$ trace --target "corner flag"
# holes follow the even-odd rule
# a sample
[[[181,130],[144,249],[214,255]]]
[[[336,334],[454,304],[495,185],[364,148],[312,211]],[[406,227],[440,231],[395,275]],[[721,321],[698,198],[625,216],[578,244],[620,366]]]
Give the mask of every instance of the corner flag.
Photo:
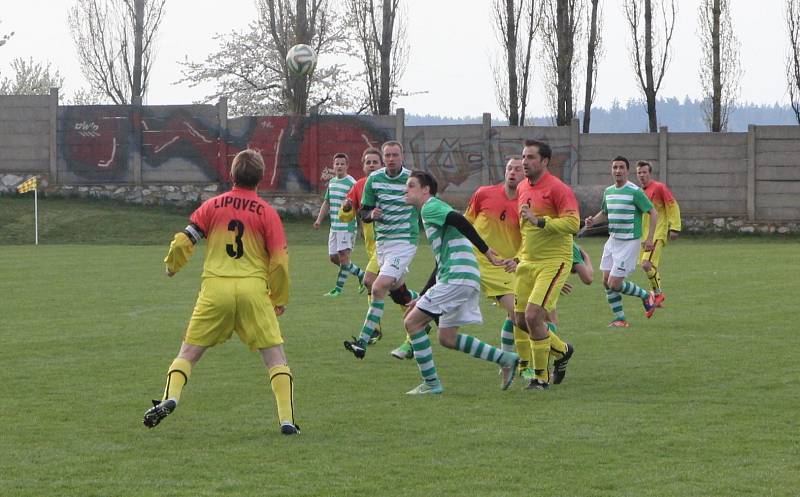
[[[17,190],[20,194],[28,192],[32,190],[34,191],[35,207],[35,244],[38,245],[38,200],[37,179],[36,175],[31,177],[17,186]]]

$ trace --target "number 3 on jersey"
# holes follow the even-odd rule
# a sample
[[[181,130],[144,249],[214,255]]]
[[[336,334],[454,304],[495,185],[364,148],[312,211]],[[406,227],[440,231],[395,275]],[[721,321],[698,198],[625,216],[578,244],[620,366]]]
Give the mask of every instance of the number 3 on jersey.
[[[233,244],[226,244],[226,250],[228,255],[233,258],[238,259],[242,257],[244,253],[242,238],[244,231],[244,226],[241,221],[234,219],[229,222],[228,227],[228,231],[235,231],[235,249]]]

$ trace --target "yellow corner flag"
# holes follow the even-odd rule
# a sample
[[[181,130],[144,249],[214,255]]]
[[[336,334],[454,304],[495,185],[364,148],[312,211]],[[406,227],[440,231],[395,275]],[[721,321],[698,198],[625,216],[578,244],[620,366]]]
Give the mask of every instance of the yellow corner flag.
[[[37,190],[37,177],[33,176],[19,185],[18,185],[17,189],[18,193],[24,193],[28,192],[32,190]]]

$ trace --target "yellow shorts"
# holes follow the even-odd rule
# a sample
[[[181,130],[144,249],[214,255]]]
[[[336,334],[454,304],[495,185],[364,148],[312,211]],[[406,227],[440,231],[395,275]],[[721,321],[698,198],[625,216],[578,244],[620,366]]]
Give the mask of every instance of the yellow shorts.
[[[483,259],[478,259],[481,276],[481,290],[485,296],[493,298],[509,294],[514,294],[514,287],[515,277],[514,273],[507,273],[502,266],[495,266],[490,263],[481,255]]]
[[[650,261],[655,268],[659,267],[660,259],[661,255],[665,242],[666,241],[658,239],[654,241],[654,251],[645,251],[643,247],[640,255],[639,262],[640,266],[643,261]]]
[[[365,269],[366,272],[369,272],[377,275],[380,271],[380,267],[378,263],[377,255],[377,251],[374,251],[370,256],[368,263]]]
[[[523,312],[529,303],[543,307],[548,312],[556,308],[557,301],[562,287],[570,273],[570,265],[564,262],[542,263],[521,262],[517,267],[516,274],[515,297],[514,312]]]
[[[215,278],[203,278],[199,295],[184,337],[185,342],[194,345],[210,347],[227,341],[235,330],[240,339],[252,350],[272,347],[283,343],[275,312],[269,297],[266,282],[260,278]]]

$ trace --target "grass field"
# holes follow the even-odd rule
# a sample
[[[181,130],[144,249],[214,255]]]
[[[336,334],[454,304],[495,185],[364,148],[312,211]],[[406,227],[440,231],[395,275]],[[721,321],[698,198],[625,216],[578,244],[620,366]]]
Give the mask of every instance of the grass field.
[[[402,394],[420,381],[414,362],[391,359],[387,353],[401,340],[400,312],[387,306],[384,340],[370,348],[364,362],[356,361],[340,344],[359,328],[366,306],[350,281],[345,294],[334,302],[320,297],[334,283],[335,269],[326,259],[325,232],[313,232],[308,223],[288,223],[292,273],[292,300],[281,323],[296,384],[297,417],[304,433],[297,438],[279,435],[273,399],[259,358],[235,340],[209,352],[194,371],[178,410],[153,431],[141,427],[141,416],[151,399],[160,395],[167,366],[176,353],[199,286],[202,251],[175,279],[164,278],[162,262],[171,233],[185,224],[186,213],[121,208],[112,204],[58,201],[73,225],[53,231],[35,248],[4,233],[0,239],[0,365],[0,417],[4,425],[0,443],[0,496],[485,496],[796,496],[800,487],[800,459],[798,333],[798,242],[768,239],[684,239],[668,247],[663,277],[669,300],[649,321],[636,300],[625,300],[633,328],[618,332],[604,327],[611,317],[600,286],[582,287],[560,301],[561,336],[577,347],[566,381],[546,392],[524,391],[520,381],[501,393],[495,366],[434,345],[435,358],[446,389],[440,398],[410,398]],[[502,314],[495,306],[483,305],[485,324],[464,329],[496,345]],[[409,280],[417,288],[425,280],[433,262],[427,246],[421,246]],[[0,198],[0,230],[19,222],[20,202]],[[597,262],[603,239],[591,238],[583,245]],[[147,245],[131,246],[140,227]],[[355,262],[366,262],[359,244]],[[96,240],[117,245],[83,244]]]

